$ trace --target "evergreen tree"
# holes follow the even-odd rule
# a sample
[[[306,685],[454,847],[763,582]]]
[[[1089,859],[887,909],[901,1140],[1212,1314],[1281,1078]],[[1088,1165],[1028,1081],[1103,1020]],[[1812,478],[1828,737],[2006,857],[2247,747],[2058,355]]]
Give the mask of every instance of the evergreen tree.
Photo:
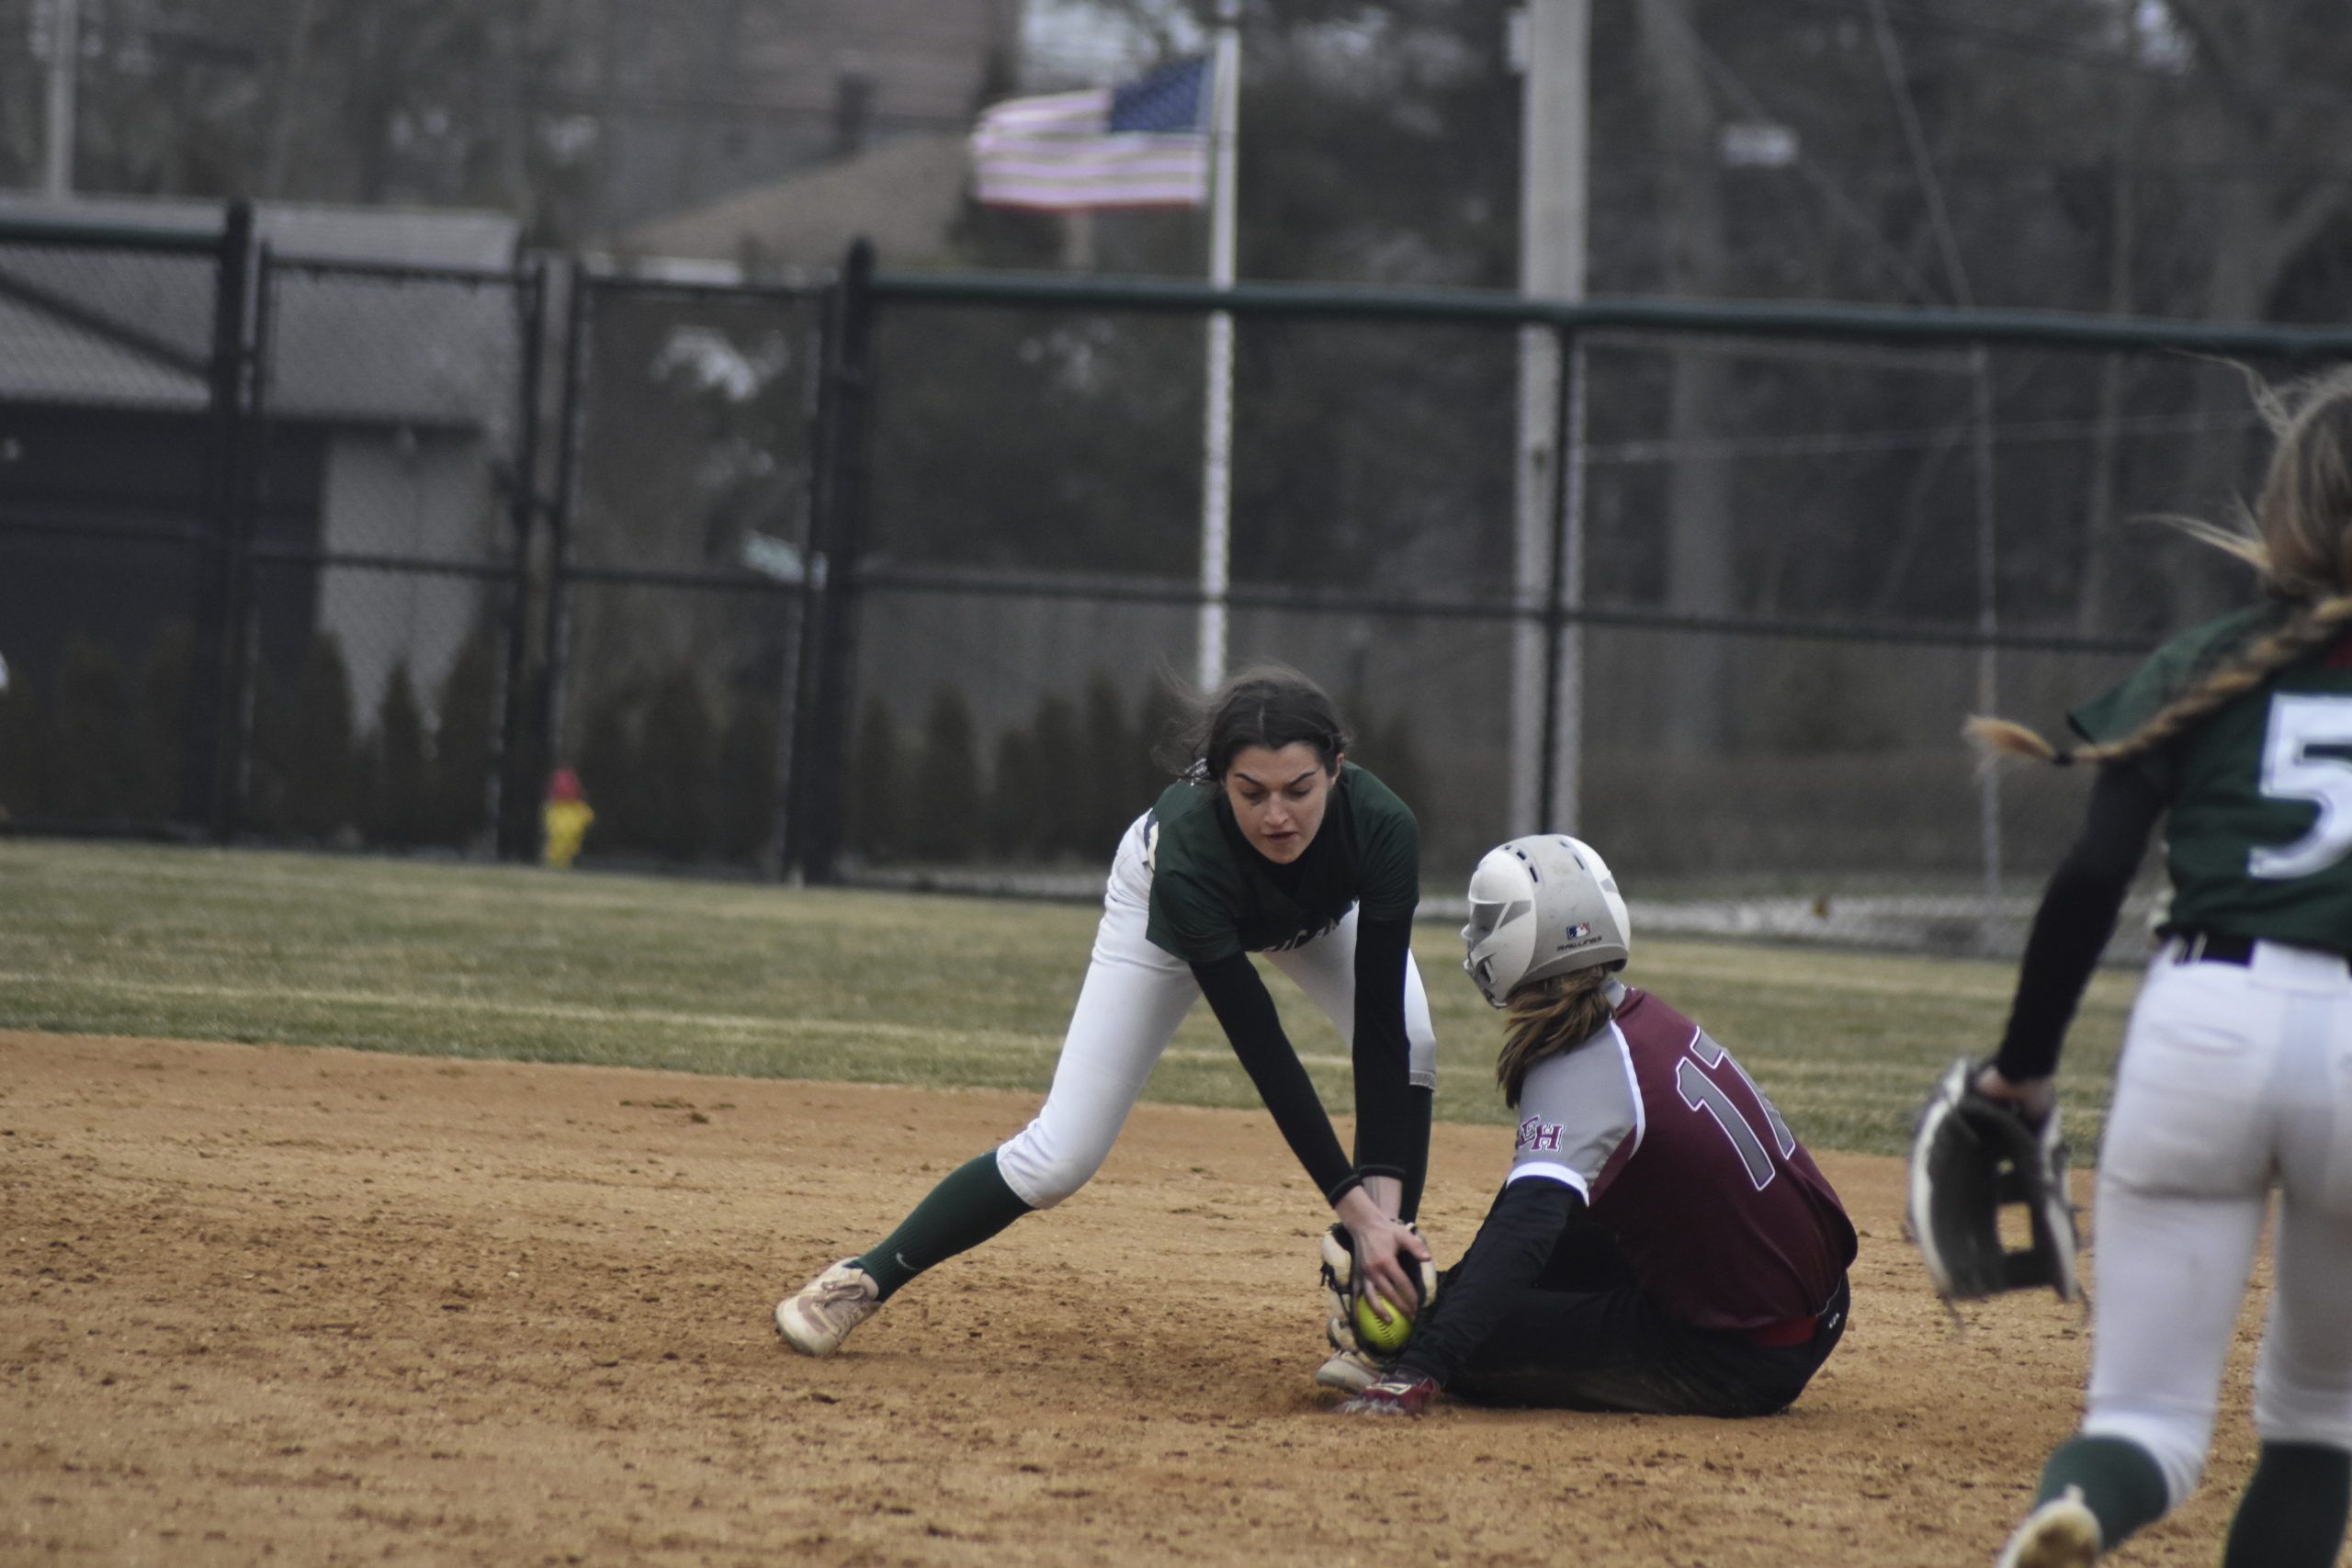
[[[1140,810],[1151,805],[1173,780],[1173,771],[1160,758],[1162,750],[1177,750],[1176,732],[1184,711],[1183,700],[1171,679],[1164,674],[1148,682],[1140,698],[1129,760],[1133,790]]]
[[[282,692],[275,670],[265,660],[254,671],[250,694],[243,786],[241,793],[240,825],[246,830],[269,838],[285,832],[288,759],[290,749],[288,694]]]
[[[902,803],[910,782],[896,722],[886,698],[877,692],[865,705],[852,754],[844,807],[845,839],[854,852],[870,862],[886,862],[902,850],[904,828]]]
[[[775,828],[779,706],[769,692],[746,690],[737,694],[718,745],[718,849],[729,861],[757,863],[765,852]]]
[[[33,818],[45,812],[41,760],[48,750],[46,705],[29,681],[18,671],[6,691],[0,691],[0,819]]]
[[[141,679],[139,696],[141,712],[138,730],[141,796],[133,814],[142,820],[166,822],[176,816],[182,784],[189,684],[194,649],[193,624],[182,616],[165,621],[155,633]]]
[[[1080,739],[1087,776],[1073,848],[1079,855],[1091,861],[1106,861],[1115,848],[1121,832],[1150,802],[1139,796],[1133,783],[1136,738],[1128,728],[1124,703],[1108,677],[1098,671],[1087,690]]]
[[[668,858],[686,862],[701,860],[711,847],[715,816],[716,731],[700,684],[690,670],[682,667],[670,673],[656,688],[643,716],[640,780],[646,809],[646,825],[654,848]]]
[[[639,755],[634,705],[623,693],[608,690],[601,694],[589,712],[578,748],[576,767],[588,800],[598,815],[591,839],[607,852],[640,851],[649,847],[639,806]]]
[[[1094,759],[1080,738],[1076,712],[1065,698],[1050,694],[1042,700],[1031,728],[1031,783],[1029,853],[1036,858],[1052,859],[1086,852],[1096,807]]]
[[[431,761],[424,722],[407,665],[404,660],[393,667],[379,705],[372,751],[370,835],[376,842],[393,847],[413,847],[424,843],[433,813],[430,794]]]
[[[909,789],[909,852],[919,860],[950,862],[969,859],[980,832],[983,800],[973,726],[968,707],[958,687],[942,686],[934,692],[926,717],[919,761]]]
[[[65,643],[51,692],[51,721],[42,793],[46,815],[82,820],[123,820],[131,814],[141,761],[130,681],[120,654],[110,645],[77,633]]]
[[[432,841],[458,847],[469,846],[487,831],[492,765],[495,752],[498,639],[490,623],[479,621],[459,648],[440,690],[434,749]]]
[[[1349,757],[1372,773],[1420,818],[1429,803],[1425,769],[1409,716],[1401,710],[1390,714],[1385,723],[1366,725],[1352,744]],[[1428,831],[1424,818],[1424,843]]]

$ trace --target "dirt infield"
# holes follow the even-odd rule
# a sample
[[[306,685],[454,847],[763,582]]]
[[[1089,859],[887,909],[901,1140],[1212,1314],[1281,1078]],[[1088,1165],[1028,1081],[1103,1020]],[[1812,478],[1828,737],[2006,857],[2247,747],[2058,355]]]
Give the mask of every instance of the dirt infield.
[[[1415,1423],[1339,1422],[1308,1383],[1320,1352],[1310,1273],[1319,1209],[1263,1114],[1143,1106],[1092,1188],[908,1290],[837,1359],[813,1363],[781,1350],[767,1316],[780,1292],[888,1225],[938,1175],[1020,1125],[1035,1097],[732,1079],[251,1046],[0,1033],[0,1562],[933,1564],[1122,1562],[1747,1564],[1989,1562],[2046,1447],[2072,1425],[2087,1339],[2076,1311],[2020,1296],[1970,1314],[1978,1329],[1957,1338],[1899,1234],[1899,1167],[1885,1158],[1823,1157],[1863,1232],[1852,1333],[1793,1412],[1745,1423],[1445,1408]],[[2119,1553],[2121,1564],[2210,1564],[2250,1456],[2242,1341],[2209,1484],[2194,1506]],[[1497,1128],[1439,1127],[1427,1219],[1442,1260],[1464,1246],[1509,1152]]]

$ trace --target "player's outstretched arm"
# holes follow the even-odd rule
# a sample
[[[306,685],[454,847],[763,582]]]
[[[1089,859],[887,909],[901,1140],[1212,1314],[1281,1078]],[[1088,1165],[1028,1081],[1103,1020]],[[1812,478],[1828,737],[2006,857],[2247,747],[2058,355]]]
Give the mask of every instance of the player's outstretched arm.
[[[1426,1165],[1426,1128],[1415,1113],[1404,999],[1411,927],[1410,917],[1387,919],[1359,916],[1354,959],[1354,1039],[1351,1042],[1360,1159],[1364,1171],[1402,1178]]]
[[[2165,803],[2136,763],[2107,764],[2098,773],[2079,834],[2044,890],[2021,962],[2012,1009],[1997,1056],[2000,1081],[2014,1090],[2053,1073],[2064,1036],[2086,985],[2115,926],[2122,901]],[[2014,1098],[1980,1084],[1994,1098]]]

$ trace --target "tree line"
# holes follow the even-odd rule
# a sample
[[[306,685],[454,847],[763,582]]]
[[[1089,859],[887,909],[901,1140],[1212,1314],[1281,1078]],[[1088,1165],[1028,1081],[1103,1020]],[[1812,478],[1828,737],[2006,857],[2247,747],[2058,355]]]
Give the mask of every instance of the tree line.
[[[1110,858],[1125,829],[1172,783],[1171,759],[1183,708],[1165,682],[1153,681],[1130,706],[1109,679],[1098,674],[1077,701],[1051,694],[1041,699],[1029,721],[1007,727],[985,750],[961,688],[944,683],[933,692],[911,729],[902,723],[887,693],[870,694],[862,705],[845,783],[844,832],[849,850],[870,863],[1071,863],[1097,868]],[[1407,724],[1394,722],[1365,727],[1351,743],[1350,756],[1372,769],[1409,805],[1427,802],[1423,768]]]

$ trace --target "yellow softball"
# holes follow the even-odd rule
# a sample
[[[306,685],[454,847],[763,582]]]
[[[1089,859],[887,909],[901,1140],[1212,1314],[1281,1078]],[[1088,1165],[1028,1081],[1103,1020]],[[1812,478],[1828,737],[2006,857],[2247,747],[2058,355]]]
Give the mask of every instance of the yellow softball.
[[[1411,1328],[1411,1320],[1394,1303],[1386,1303],[1390,1315],[1385,1323],[1379,1316],[1369,1295],[1358,1295],[1354,1304],[1354,1324],[1358,1343],[1364,1348],[1379,1355],[1393,1355],[1404,1347]]]

